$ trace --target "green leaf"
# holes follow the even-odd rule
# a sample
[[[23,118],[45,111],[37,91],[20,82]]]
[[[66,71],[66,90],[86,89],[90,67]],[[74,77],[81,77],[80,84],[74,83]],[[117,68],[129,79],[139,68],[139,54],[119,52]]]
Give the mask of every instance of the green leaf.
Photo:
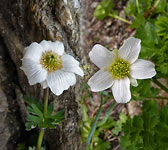
[[[132,120],[131,118],[127,119],[127,120],[123,128],[124,135],[121,137],[121,141],[120,144],[122,149],[125,150],[129,149],[142,150],[166,150],[168,145],[167,143],[168,139],[168,133],[167,135],[168,129],[168,106],[165,106],[159,113],[158,106],[158,105],[156,101],[151,101],[147,100],[149,101],[144,101],[143,104],[142,115],[138,116],[135,116]]]
[[[125,114],[121,113],[119,117],[119,120],[117,120],[115,126],[113,130],[112,128],[112,133],[116,136],[121,132],[123,124],[126,122],[127,118],[127,116]]]
[[[31,105],[32,109],[31,108],[32,112],[30,111],[28,112],[33,113],[37,115],[41,118],[43,118],[43,114],[39,108],[38,109],[37,105],[33,104]]]
[[[106,122],[108,119],[110,115],[110,114],[115,106],[115,100],[110,106],[106,112],[105,116],[103,118],[97,125],[97,127],[102,126],[105,122],[106,124]]]
[[[109,15],[112,10],[112,9],[114,6],[112,2],[112,0],[104,0],[100,2],[101,3],[97,5],[99,6],[96,7],[95,13],[94,11],[94,16],[98,19],[103,19]]]
[[[145,23],[145,19],[143,15],[138,15],[140,16],[135,17],[131,25],[129,26],[132,28],[137,28],[144,25]]]
[[[99,150],[107,150],[111,148],[110,142],[108,141],[101,140],[99,137],[99,140],[97,142],[96,148],[94,149]]]
[[[30,103],[30,107],[29,105],[27,108],[28,113],[26,118],[28,122],[25,124],[26,128],[26,130],[30,130],[36,127],[37,126],[42,127],[43,121],[43,114],[36,104],[34,103]]]
[[[97,113],[94,121],[92,125],[91,129],[87,138],[87,144],[90,145],[91,140],[93,136],[96,129],[97,123],[99,118],[102,111],[102,99],[101,97],[101,101],[99,109]]]
[[[44,120],[44,127],[47,128],[47,127],[51,128],[55,128],[55,125],[59,125],[64,119],[64,110],[62,110],[58,111],[55,115],[52,115],[52,113],[48,113],[45,119]]]
[[[42,111],[43,110],[42,105],[39,101],[37,101],[32,97],[30,97],[24,96],[24,101],[29,105],[34,104]]]
[[[157,19],[157,21],[155,23],[158,29],[157,32],[158,36],[162,36],[164,39],[164,40],[168,39],[168,17],[166,16],[159,16]]]

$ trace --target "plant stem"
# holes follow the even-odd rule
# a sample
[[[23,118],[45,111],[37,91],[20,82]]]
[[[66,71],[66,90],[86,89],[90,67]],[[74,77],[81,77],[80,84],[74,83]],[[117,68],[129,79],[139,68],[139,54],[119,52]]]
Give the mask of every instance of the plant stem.
[[[168,88],[166,87],[157,80],[155,79],[153,79],[153,82],[166,92],[168,93]]]
[[[44,134],[44,130],[43,127],[40,131],[38,138],[37,147],[36,145],[36,150],[41,150],[41,146],[43,139]]]
[[[47,87],[44,91],[44,107],[43,111],[44,119],[46,117],[47,113],[48,103],[49,89]]]
[[[43,114],[44,120],[47,114],[48,102],[49,89],[47,88],[45,89],[44,90],[44,101]],[[41,128],[38,138],[36,149],[37,150],[41,150],[41,147],[42,143],[45,130],[44,128]]]
[[[139,2],[140,1],[136,0],[136,3],[138,14],[140,14],[139,6]]]
[[[90,144],[95,131],[97,126],[97,123],[99,119],[100,115],[102,111],[102,109],[103,99],[101,95],[101,101],[98,112],[97,113],[92,125],[91,129],[87,138],[87,143],[90,149]]]
[[[131,22],[119,16],[111,14],[109,14],[110,17],[118,19],[128,24],[133,24]]]
[[[156,8],[160,2],[160,0],[157,0],[151,8],[150,10],[145,13],[144,12],[144,17],[147,18]]]
[[[156,8],[160,1],[161,0],[157,0],[154,5],[155,9]]]
[[[116,104],[115,101],[114,101],[107,110],[102,120],[99,122],[97,126],[99,127],[106,123],[106,122],[110,116],[111,113],[113,109],[116,105],[114,104]]]

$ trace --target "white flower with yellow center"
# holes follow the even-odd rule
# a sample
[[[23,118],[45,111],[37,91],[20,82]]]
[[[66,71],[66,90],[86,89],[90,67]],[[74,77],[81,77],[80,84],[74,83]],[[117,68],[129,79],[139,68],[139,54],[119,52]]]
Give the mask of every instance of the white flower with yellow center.
[[[47,41],[43,40],[43,41],[38,44],[38,43],[34,42],[29,46],[24,49],[24,56],[22,60],[22,65],[24,65],[20,68],[23,70],[27,77],[30,85],[35,85],[33,84],[41,83],[42,87],[45,88],[49,87],[54,94],[58,95],[62,94],[63,91],[68,89],[68,88],[76,83],[76,79],[75,74],[77,74],[81,76],[85,75],[84,74],[82,70],[79,66],[79,62],[72,57],[71,55],[65,54],[64,50],[64,46],[62,42],[57,41],[55,42]]]
[[[90,50],[89,56],[91,60],[96,66],[100,68],[101,69],[97,72],[89,79],[88,84],[91,88],[91,90],[95,92],[102,91],[111,87],[112,87],[112,91],[114,98],[115,99],[117,103],[126,103],[131,100],[130,85],[131,83],[134,87],[138,85],[136,79],[146,79],[151,78],[156,75],[155,66],[152,62],[141,59],[138,59],[141,47],[140,42],[141,44],[141,40],[131,37],[126,40],[125,40],[123,45],[119,50],[115,50],[111,52],[109,51],[104,47],[98,44],[95,45],[91,51]]]

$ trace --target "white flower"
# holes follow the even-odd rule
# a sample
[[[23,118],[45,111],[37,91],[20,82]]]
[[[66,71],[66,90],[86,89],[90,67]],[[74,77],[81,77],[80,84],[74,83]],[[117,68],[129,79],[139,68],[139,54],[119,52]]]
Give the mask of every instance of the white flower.
[[[134,87],[138,85],[136,79],[146,79],[151,78],[156,75],[155,66],[152,62],[141,59],[138,59],[141,47],[140,42],[141,44],[141,40],[133,37],[131,37],[126,40],[125,40],[123,45],[119,50],[115,50],[111,52],[109,51],[104,47],[98,44],[95,45],[91,51],[90,50],[89,56],[91,60],[96,66],[100,68],[101,69],[97,72],[89,79],[88,84],[91,88],[91,90],[95,92],[102,91],[111,87],[114,98],[115,99],[117,103],[126,103],[131,100],[130,85],[131,83]]]
[[[77,74],[81,76],[85,75],[84,74],[82,70],[79,66],[79,62],[69,55],[64,53],[64,47],[63,43],[58,41],[54,42],[48,41],[43,40],[43,41],[38,44],[38,43],[34,42],[29,46],[24,49],[24,56],[22,60],[22,65],[24,65],[20,68],[23,70],[27,77],[30,85],[35,85],[33,84],[41,83],[42,87],[45,88],[49,87],[51,90],[55,95],[61,95],[63,91],[68,89],[68,88],[76,83],[76,79],[75,74]]]

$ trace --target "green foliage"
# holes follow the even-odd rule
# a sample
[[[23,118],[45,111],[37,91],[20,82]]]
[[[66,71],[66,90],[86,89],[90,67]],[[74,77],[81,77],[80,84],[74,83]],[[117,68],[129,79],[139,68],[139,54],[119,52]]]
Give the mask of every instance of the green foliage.
[[[137,5],[136,0],[129,0],[129,1],[126,8],[125,9],[125,14],[129,16],[131,16],[135,18],[138,16],[136,15],[142,15],[146,12],[152,7],[154,0],[139,0],[139,7]],[[139,12],[138,11],[139,8]]]
[[[168,39],[168,17],[166,16],[160,16],[156,19],[158,20],[155,22],[156,26],[158,28],[157,32],[159,37],[160,36],[165,38],[163,39]]]
[[[123,122],[124,123],[125,123],[127,119],[127,117],[126,115],[121,113],[119,117],[119,120],[115,121],[110,115],[110,111],[111,113],[113,106],[114,108],[114,104],[112,104],[106,112],[105,118],[104,116],[102,119],[97,122],[97,126],[93,136],[92,138],[91,145],[90,149],[88,147],[88,150],[108,150],[111,148],[110,142],[106,139],[106,136],[105,131],[110,130],[112,130],[112,134],[115,136],[118,136],[122,129]],[[89,117],[88,113],[88,109],[84,103],[82,105],[82,112],[83,116],[82,120],[81,129],[82,138],[82,142],[85,143],[91,130],[92,125],[94,120],[94,116],[93,118]],[[110,95],[105,92],[105,93],[102,94],[108,94],[106,95],[107,97]]]
[[[159,113],[158,109],[158,105],[157,102],[153,101],[144,101],[143,104],[142,114],[131,119],[132,118],[127,119],[127,120],[123,127],[124,136],[121,137],[121,142],[120,142],[122,150],[128,150],[126,149],[133,150],[166,150],[168,149],[167,145],[168,135],[166,134],[168,130],[168,106],[165,106]]]
[[[160,90],[157,88],[151,86],[151,80],[149,79],[147,80],[139,80],[138,82],[138,86],[136,87],[131,86],[132,99],[137,100],[152,99],[154,99],[157,95],[158,93],[159,95]]]
[[[32,98],[27,98],[26,96],[25,101],[28,104],[27,109],[28,113],[27,118],[26,118],[28,122],[26,122],[25,127],[26,125],[26,130],[30,130],[38,126],[40,128],[55,128],[55,125],[57,125],[61,123],[64,119],[64,111],[62,110],[59,111],[55,114],[53,114],[53,103],[52,101],[48,107],[48,111],[46,117],[43,116],[42,108],[42,104],[39,102],[38,102]]]
[[[104,0],[99,3],[99,4],[96,8],[95,13],[94,11],[94,15],[97,19],[101,19],[99,20],[106,18],[108,15],[109,17],[109,13],[110,14],[113,7],[114,7],[114,3],[113,5],[112,0]]]
[[[25,144],[21,143],[20,142],[17,146],[16,150],[26,150],[26,148]]]

